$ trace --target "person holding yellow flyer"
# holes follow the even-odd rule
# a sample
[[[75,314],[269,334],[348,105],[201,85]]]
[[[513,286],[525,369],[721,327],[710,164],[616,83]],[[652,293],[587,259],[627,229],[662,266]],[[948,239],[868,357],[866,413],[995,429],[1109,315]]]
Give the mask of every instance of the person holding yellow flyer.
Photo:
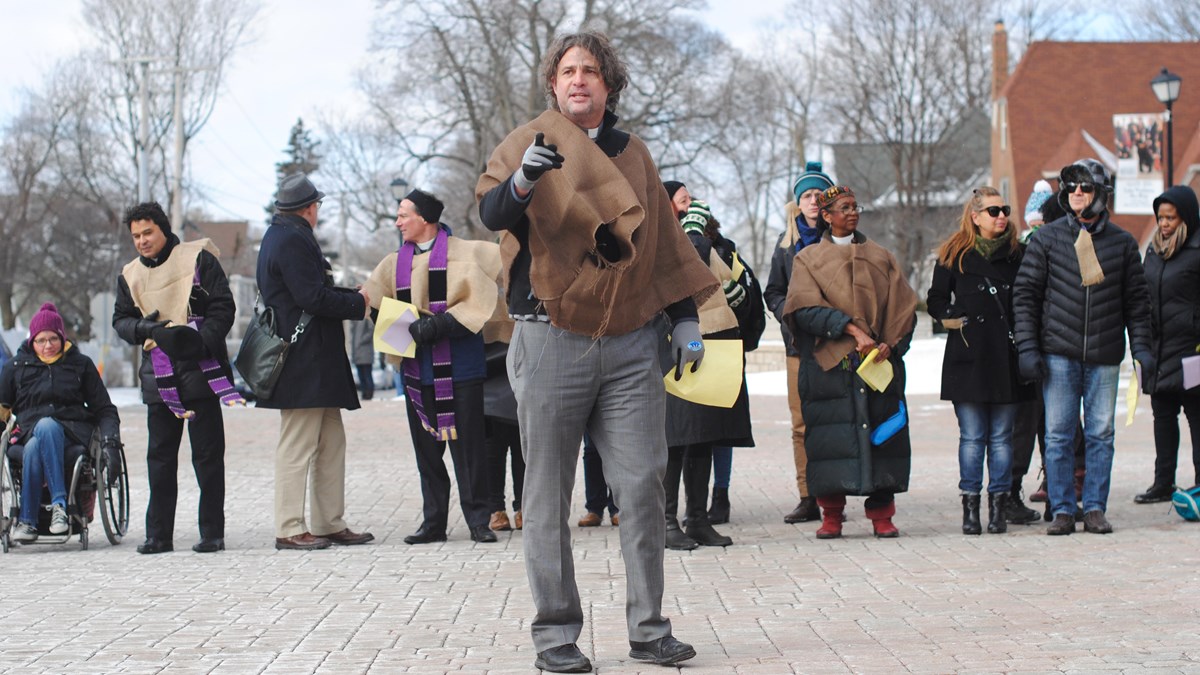
[[[1020,402],[1034,399],[1033,386],[1020,383],[1013,329],[1012,289],[1024,252],[1008,217],[1011,210],[995,187],[983,186],[975,189],[966,201],[956,229],[941,245],[927,298],[928,313],[948,329],[941,379],[941,399],[953,402],[959,428],[958,452],[960,475],[958,486],[963,507],[962,532],[968,535],[981,535],[980,509],[985,457],[987,474],[988,533],[1006,533],[1008,502],[1012,487],[1013,435]]]
[[[451,482],[442,457],[449,443],[463,513],[473,541],[489,544],[498,540],[488,525],[489,517],[483,394],[486,366],[481,329],[494,312],[499,296],[496,280],[501,270],[498,244],[453,238],[448,227],[438,222],[444,206],[435,196],[414,189],[399,204],[396,223],[404,242],[397,253],[390,254],[379,263],[364,286],[376,311],[383,297],[414,304],[420,316],[406,327],[416,345],[415,356],[401,362],[410,432],[421,479],[424,518],[417,531],[403,540],[409,545],[446,541]],[[401,323],[394,318],[377,319],[384,334],[390,324]],[[399,357],[389,354],[392,364],[400,363]]]
[[[699,306],[699,330],[709,348],[699,371],[716,368],[719,355],[712,347],[715,341],[727,341],[737,346],[726,358],[743,372],[735,384],[737,395],[731,406],[706,405],[685,400],[676,395],[668,396],[666,409],[667,467],[663,480],[665,494],[666,548],[683,550],[703,546],[727,546],[733,544],[732,539],[717,532],[712,526],[708,513],[709,484],[714,446],[754,447],[743,365],[744,360],[739,331],[739,312],[763,312],[760,298],[756,309],[747,286],[749,278],[744,274],[735,279],[731,270],[716,250],[706,232],[716,221],[706,203],[694,199],[680,223],[699,256],[722,286],[723,293],[715,293]],[[677,521],[678,499],[681,476],[687,501],[684,530]],[[668,374],[668,381],[672,378],[682,381],[700,375],[686,372]]]
[[[803,416],[806,421],[807,487],[823,511],[823,521],[815,536],[822,539],[841,537],[847,495],[866,495],[865,509],[876,537],[896,537],[900,533],[891,520],[895,513],[894,494],[907,491],[911,464],[903,356],[909,346],[915,322],[917,297],[893,255],[858,231],[860,208],[851,188],[834,185],[818,195],[820,242],[805,247],[796,255],[783,314],[800,355],[798,384]],[[857,374],[858,367],[873,353],[875,363],[891,363],[892,379],[878,392]]]

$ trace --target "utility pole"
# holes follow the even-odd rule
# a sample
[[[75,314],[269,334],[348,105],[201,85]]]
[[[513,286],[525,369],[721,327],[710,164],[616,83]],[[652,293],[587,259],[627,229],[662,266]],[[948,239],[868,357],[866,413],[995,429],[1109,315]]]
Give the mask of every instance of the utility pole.
[[[175,68],[174,73],[174,103],[173,116],[174,138],[174,164],[170,220],[174,227],[179,227],[182,235],[183,220],[182,181],[184,142],[183,107],[183,68]]]

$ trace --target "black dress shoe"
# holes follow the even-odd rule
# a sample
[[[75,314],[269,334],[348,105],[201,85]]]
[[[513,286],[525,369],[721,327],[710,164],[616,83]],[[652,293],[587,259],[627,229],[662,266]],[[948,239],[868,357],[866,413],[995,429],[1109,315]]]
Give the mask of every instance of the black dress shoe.
[[[658,665],[670,665],[696,657],[696,652],[691,645],[679,641],[672,636],[669,635],[650,642],[630,642],[631,648],[629,655],[633,659],[652,662]]]
[[[1145,504],[1171,501],[1176,488],[1172,485],[1153,485],[1144,492],[1135,496],[1134,501],[1139,504]]]
[[[199,553],[209,553],[221,551],[225,548],[223,538],[202,538],[201,541],[192,546],[192,551]]]
[[[486,525],[481,525],[470,528],[470,536],[473,541],[481,543],[493,543],[497,542],[497,538],[494,532]]]
[[[173,544],[171,541],[154,538],[147,538],[144,543],[138,546],[136,550],[140,554],[155,554],[173,551]]]
[[[444,530],[436,531],[431,528],[428,529],[423,526],[413,534],[405,537],[403,541],[408,545],[442,542],[446,541],[446,534]]]
[[[803,497],[794,510],[783,517],[786,524],[792,524],[817,520],[822,518],[815,497],[809,497]]]
[[[581,653],[576,644],[572,643],[551,648],[538,653],[534,663],[535,668],[550,672],[569,673],[578,673],[591,672],[592,666],[588,658]]]

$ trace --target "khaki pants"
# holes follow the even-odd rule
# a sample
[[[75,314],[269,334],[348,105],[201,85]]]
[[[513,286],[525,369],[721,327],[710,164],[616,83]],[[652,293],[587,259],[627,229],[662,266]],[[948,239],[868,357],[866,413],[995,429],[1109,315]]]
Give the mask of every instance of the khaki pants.
[[[801,498],[809,496],[806,477],[807,471],[807,457],[805,447],[805,434],[806,426],[803,418],[800,398],[798,390],[798,371],[801,358],[789,355],[786,359],[787,367],[787,383],[788,399],[792,422],[792,435],[794,462],[796,473],[796,481],[798,492]]]
[[[345,457],[346,443],[340,408],[281,409],[281,429],[275,464],[275,520],[277,537],[285,538],[309,532],[318,536],[335,533],[345,529],[344,510]],[[305,516],[306,493],[311,501],[311,521],[306,525]]]

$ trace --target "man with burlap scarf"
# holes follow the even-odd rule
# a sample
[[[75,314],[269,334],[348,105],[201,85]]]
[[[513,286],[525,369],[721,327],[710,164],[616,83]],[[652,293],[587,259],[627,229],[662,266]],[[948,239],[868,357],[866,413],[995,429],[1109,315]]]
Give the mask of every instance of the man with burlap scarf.
[[[661,613],[665,538],[663,476],[666,464],[665,397],[659,353],[665,331],[662,315],[671,321],[671,354],[681,370],[696,370],[704,353],[695,309],[719,287],[677,224],[673,209],[648,150],[640,139],[616,128],[615,108],[627,80],[626,70],[604,34],[582,33],[556,38],[541,65],[550,110],[512,132],[493,153],[476,189],[483,224],[502,235],[501,248],[510,315],[516,320],[507,366],[516,399],[527,468],[523,498],[525,559],[536,612],[531,627],[539,668],[553,672],[589,672],[592,664],[576,645],[584,621],[574,574],[568,516],[582,435],[586,429],[602,454],[606,478],[621,509],[620,541],[627,575],[626,615],[631,658],[666,665],[692,658],[696,650],[672,637],[671,624]]]
[[[225,439],[221,406],[246,405],[231,383],[232,376],[225,340],[233,324],[236,306],[214,244],[207,238],[183,243],[172,232],[169,220],[159,204],[150,201],[126,210],[123,220],[140,255],[126,265],[118,279],[112,324],[123,341],[144,348],[140,372],[142,395],[147,407],[147,469],[150,492],[146,515],[146,541],[136,549],[146,555],[172,551],[177,495],[178,452],[186,420],[192,454],[192,462],[200,492],[198,514],[200,541],[193,546],[195,552],[209,553],[224,550]]]
[[[423,315],[407,328],[417,345],[415,358],[402,359],[389,355],[388,360],[402,369],[410,432],[420,476],[423,501],[423,520],[418,530],[403,540],[410,545],[446,541],[451,483],[442,457],[449,443],[458,488],[460,504],[473,541],[492,544],[498,540],[488,525],[489,518],[483,382],[487,375],[482,330],[498,304],[499,251],[496,243],[458,239],[439,220],[444,205],[435,196],[415,189],[399,203],[396,224],[404,241],[399,250],[383,258],[364,285],[376,314],[383,296],[414,304]]]
[[[1086,475],[1083,484],[1084,527],[1087,532],[1105,534],[1112,531],[1106,512],[1114,450],[1114,421],[1120,364],[1125,354],[1125,335],[1128,330],[1132,353],[1144,373],[1153,373],[1155,366],[1150,345],[1149,294],[1136,239],[1110,221],[1108,203],[1113,189],[1109,170],[1095,159],[1082,159],[1061,169],[1058,198],[1068,215],[1041,227],[1030,242],[1012,291],[1020,374],[1026,381],[1041,381],[1045,405],[1045,467],[1050,508],[1054,518],[1046,534],[1065,535],[1075,532],[1074,443],[1081,399],[1083,404]]]

